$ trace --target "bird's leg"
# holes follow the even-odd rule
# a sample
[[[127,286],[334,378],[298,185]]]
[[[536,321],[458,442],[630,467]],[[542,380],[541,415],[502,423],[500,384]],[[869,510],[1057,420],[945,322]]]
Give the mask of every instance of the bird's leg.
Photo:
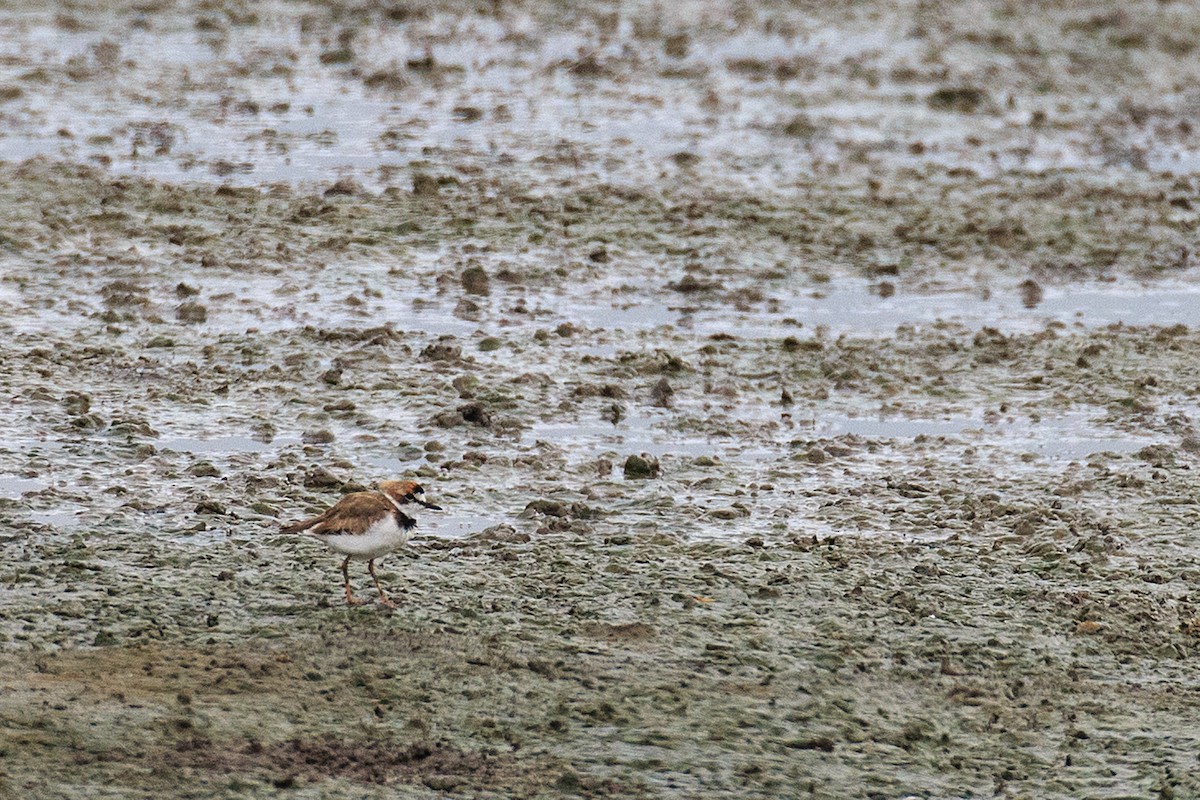
[[[349,567],[350,558],[348,555],[343,563],[342,568],[344,579],[344,586],[346,595],[347,603],[353,606],[364,604],[366,601],[354,597],[351,590],[348,566]]]
[[[390,608],[396,608],[397,604],[390,599],[380,584],[374,566],[374,559],[368,560],[368,568],[380,596],[380,604]]]

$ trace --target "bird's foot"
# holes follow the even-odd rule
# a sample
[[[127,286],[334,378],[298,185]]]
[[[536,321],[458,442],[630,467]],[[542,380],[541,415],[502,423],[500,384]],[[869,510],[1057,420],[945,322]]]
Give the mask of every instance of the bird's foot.
[[[348,605],[355,606],[359,606],[367,604],[369,601],[364,599],[358,598],[351,595],[347,595],[347,601]]]
[[[398,604],[385,595],[380,597],[379,604],[385,607],[390,609],[394,609],[398,608]]]

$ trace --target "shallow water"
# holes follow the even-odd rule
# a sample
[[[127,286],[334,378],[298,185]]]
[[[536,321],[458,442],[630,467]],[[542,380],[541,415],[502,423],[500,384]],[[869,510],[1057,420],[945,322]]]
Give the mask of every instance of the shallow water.
[[[845,435],[907,444],[920,437],[952,437],[964,443],[976,444],[1018,454],[1031,453],[1052,460],[1079,460],[1100,452],[1129,453],[1162,441],[1155,435],[1136,436],[1096,421],[1093,413],[1082,411],[1051,415],[1034,420],[1008,416],[990,422],[975,414],[930,419],[874,415],[850,416],[832,413],[811,414],[773,410],[766,412],[782,420],[773,433],[766,434],[769,444],[755,437],[747,444],[745,433],[690,435],[674,429],[675,415],[669,412],[632,414],[616,423],[535,423],[524,439],[530,442],[542,440],[567,450],[573,462],[583,462],[606,455],[648,454],[659,458],[668,455],[689,457],[714,456],[726,462],[749,465],[775,459],[787,454],[796,439],[834,438]],[[730,410],[729,417],[740,420],[762,419],[764,409],[758,406]]]
[[[1170,326],[1176,324],[1200,326],[1200,286],[1190,284],[1178,286],[1114,284],[1093,286],[1079,285],[1046,288],[1044,299],[1032,308],[1025,306],[1015,289],[981,298],[978,293],[966,290],[933,293],[900,292],[884,300],[868,284],[842,280],[837,286],[796,294],[774,295],[779,311],[750,313],[711,307],[685,313],[677,307],[646,302],[628,301],[620,306],[575,306],[564,312],[591,326],[607,329],[650,329],[667,326],[701,335],[728,334],[740,338],[780,337],[820,329],[835,335],[877,335],[890,333],[903,326],[927,326],[945,322],[976,328],[986,325],[1006,331],[1034,331],[1052,322],[1097,326],[1113,324]]]
[[[387,277],[386,301],[369,300],[361,306],[327,302],[316,308],[304,300],[279,297],[279,288],[287,284],[298,297],[342,297],[384,280],[387,269],[381,265],[378,274],[363,269],[351,280],[338,271],[317,272],[298,288],[294,278],[247,278],[239,282],[237,303],[211,303],[205,328],[215,334],[286,330],[307,324],[325,327],[384,326],[428,336],[522,335],[568,322],[599,332],[649,332],[663,327],[701,337],[723,334],[745,339],[805,337],[821,332],[831,335],[872,336],[888,334],[902,327],[924,327],[948,323],[973,328],[988,326],[1007,332],[1037,331],[1052,323],[1092,327],[1116,324],[1200,327],[1200,284],[1184,283],[1140,285],[1127,281],[1045,287],[1041,301],[1027,308],[1015,287],[985,293],[967,289],[931,293],[901,289],[895,295],[882,299],[868,282],[845,279],[831,286],[797,292],[770,291],[770,305],[740,310],[716,300],[663,298],[660,283],[624,291],[620,303],[598,300],[607,293],[605,280],[580,284],[571,299],[558,292],[525,289],[520,296],[536,314],[508,312],[512,300],[503,296],[477,299],[477,319],[463,319],[455,314],[453,301],[428,300],[425,275],[407,278]],[[95,325],[87,316],[36,307],[20,298],[20,290],[12,289],[0,301],[5,323],[21,333],[46,332]],[[219,282],[198,287],[206,294],[220,294],[225,289]],[[595,344],[593,354],[610,356],[614,347]],[[170,315],[178,301],[163,298],[162,313]],[[437,269],[436,257],[423,259],[428,270]],[[97,300],[92,312],[101,311]]]
[[[48,484],[44,480],[29,478],[21,478],[13,476],[0,476],[0,497],[15,499],[27,492],[35,492],[46,488]]]
[[[1133,435],[1095,422],[1092,415],[1085,411],[1045,417],[1037,420],[1007,418],[996,422],[986,422],[980,417],[972,415],[930,420],[904,418],[823,416],[812,421],[811,431],[814,435],[829,437],[846,434],[887,440],[942,436],[958,437],[961,441],[999,448],[1016,453],[1033,453],[1052,460],[1079,460],[1100,452],[1129,453],[1161,441],[1158,437]]]
[[[450,511],[425,513],[421,516],[414,537],[418,538],[428,536],[451,539],[463,539],[498,524],[496,517],[469,513],[457,513]]]
[[[218,436],[216,437],[183,437],[162,439],[155,444],[159,450],[169,450],[189,453],[208,454],[267,453],[301,443],[299,437],[276,436],[269,442],[244,436]]]
[[[347,173],[384,186],[431,150],[454,150],[475,165],[508,158],[534,183],[546,184],[563,175],[596,177],[615,183],[639,183],[645,174],[670,170],[671,156],[689,151],[742,187],[785,187],[796,177],[857,151],[894,164],[963,166],[989,174],[1008,169],[1103,168],[1123,159],[1148,169],[1189,173],[1198,149],[1145,129],[1100,146],[1086,123],[1117,110],[1120,91],[1074,108],[1075,81],[1045,87],[1041,97],[989,97],[977,114],[949,113],[929,108],[924,98],[940,86],[906,10],[865,18],[788,15],[775,33],[751,27],[725,9],[699,4],[665,10],[624,10],[613,29],[598,35],[599,18],[547,26],[544,12],[513,9],[468,20],[438,11],[406,23],[366,25],[339,56],[330,21],[290,3],[258,4],[261,23],[198,28],[190,14],[93,13],[74,30],[40,10],[6,9],[0,80],[32,89],[6,103],[10,124],[0,143],[0,158],[21,159],[40,153],[74,160],[104,159],[113,170],[168,180],[195,180],[256,185],[273,182],[319,182]],[[1004,82],[1018,82],[1037,68],[981,40],[967,50],[998,65]],[[691,43],[682,57],[664,54],[663,35],[690,28]],[[1155,51],[1145,71],[1148,93],[1172,84],[1152,66],[1169,55]],[[394,91],[365,88],[369,75],[391,69],[400,81]],[[1008,19],[1013,38],[1042,33],[1032,20]],[[1183,92],[1157,92],[1172,113],[1187,107]],[[1031,115],[1051,109],[1058,124],[1030,127]],[[800,109],[808,122],[788,135],[779,131]],[[435,68],[405,70],[405,63],[429,56]],[[561,154],[557,167],[536,160],[556,147]],[[1075,59],[1100,72],[1083,46]],[[310,34],[301,30],[306,13],[318,22]],[[665,32],[646,37],[639,31],[651,23]],[[1169,14],[1153,22],[1170,29]],[[44,74],[43,85],[22,76]]]
[[[45,511],[30,511],[28,515],[34,522],[60,529],[67,529],[76,528],[84,524],[86,520],[81,518],[89,510],[84,507],[75,507],[71,508],[61,508]]]

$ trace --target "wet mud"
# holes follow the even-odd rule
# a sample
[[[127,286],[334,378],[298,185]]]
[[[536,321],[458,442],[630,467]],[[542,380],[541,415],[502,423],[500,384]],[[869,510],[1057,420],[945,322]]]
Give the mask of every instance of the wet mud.
[[[206,5],[7,6],[0,95],[0,513],[0,795],[48,797],[1187,797],[1200,793],[1194,660],[1200,646],[1197,469],[1200,464],[1200,337],[1189,94],[1196,13],[1184,4],[1047,8],[872,4],[830,12],[762,4],[631,9],[530,4]],[[345,606],[336,556],[280,527],[385,477],[416,477],[445,512],[422,512],[414,541],[380,563],[380,578],[399,608]],[[362,567],[351,573],[358,595],[374,592]]]

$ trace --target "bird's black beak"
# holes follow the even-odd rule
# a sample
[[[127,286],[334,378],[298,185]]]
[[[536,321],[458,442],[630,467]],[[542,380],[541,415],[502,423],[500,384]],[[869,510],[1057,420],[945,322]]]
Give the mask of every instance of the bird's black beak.
[[[405,495],[405,499],[418,504],[426,508],[439,511],[443,510],[440,506],[430,503],[420,498],[413,494]]]

